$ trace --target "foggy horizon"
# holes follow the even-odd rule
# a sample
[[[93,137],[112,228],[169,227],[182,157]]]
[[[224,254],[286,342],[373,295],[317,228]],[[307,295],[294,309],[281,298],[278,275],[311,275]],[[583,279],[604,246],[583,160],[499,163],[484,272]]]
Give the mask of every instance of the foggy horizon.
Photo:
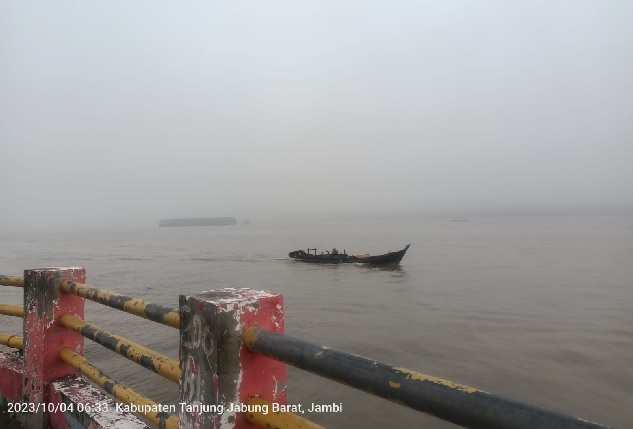
[[[7,3],[0,5],[0,161],[0,232],[158,226],[159,219],[234,216],[238,219],[416,217],[468,218],[490,216],[633,215],[633,3],[574,1],[509,3],[499,2],[330,2],[204,3],[137,2],[79,3],[62,1],[53,3]]]

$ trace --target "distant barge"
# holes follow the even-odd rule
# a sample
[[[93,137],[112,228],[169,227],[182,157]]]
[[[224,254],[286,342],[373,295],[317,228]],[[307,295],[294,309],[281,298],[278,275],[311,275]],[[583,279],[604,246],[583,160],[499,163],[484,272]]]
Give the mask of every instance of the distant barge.
[[[235,217],[217,217],[213,218],[191,218],[169,219],[162,219],[159,223],[159,227],[180,227],[203,226],[219,226],[236,225],[237,221]]]

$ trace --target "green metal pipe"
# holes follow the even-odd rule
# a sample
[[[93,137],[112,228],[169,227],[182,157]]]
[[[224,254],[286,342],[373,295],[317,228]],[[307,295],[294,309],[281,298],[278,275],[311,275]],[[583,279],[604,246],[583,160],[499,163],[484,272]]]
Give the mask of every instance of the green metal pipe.
[[[266,356],[386,399],[435,416],[455,424],[471,428],[490,429],[532,429],[537,428],[560,429],[597,429],[606,427],[560,413],[540,408],[478,390],[473,388],[410,370],[389,365],[353,354],[339,351],[259,328],[249,328],[244,335],[243,342],[248,349]]]

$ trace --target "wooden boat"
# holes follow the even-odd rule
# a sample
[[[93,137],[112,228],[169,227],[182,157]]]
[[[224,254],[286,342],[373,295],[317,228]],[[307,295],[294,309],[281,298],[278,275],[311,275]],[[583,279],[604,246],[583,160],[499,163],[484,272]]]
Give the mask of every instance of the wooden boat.
[[[340,253],[335,249],[329,252],[317,254],[317,248],[309,248],[307,252],[303,250],[297,250],[289,253],[289,257],[298,260],[305,262],[334,264],[339,263],[358,263],[378,265],[395,264],[399,264],[410,246],[408,244],[404,249],[394,252],[390,252],[386,254],[373,256],[368,254],[354,255],[348,255],[346,252]]]
[[[410,246],[408,243],[404,249],[394,252],[390,252],[386,254],[373,256],[368,254],[360,255],[356,255],[357,261],[355,262],[361,263],[378,265],[395,264],[399,264],[402,259]]]

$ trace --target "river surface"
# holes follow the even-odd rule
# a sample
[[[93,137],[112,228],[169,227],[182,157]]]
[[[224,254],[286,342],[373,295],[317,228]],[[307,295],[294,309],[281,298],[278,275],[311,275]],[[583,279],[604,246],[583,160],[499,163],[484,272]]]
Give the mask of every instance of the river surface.
[[[449,219],[390,220],[280,224],[254,224],[225,227],[168,228],[122,231],[0,235],[0,274],[20,275],[24,269],[51,266],[80,266],[86,268],[88,284],[177,308],[178,296],[227,287],[247,287],[283,293],[287,334],[491,392],[620,428],[633,428],[633,217],[536,217],[532,218],[480,218],[456,222]],[[456,426],[293,368],[288,368],[288,403],[343,403],[342,413],[303,415],[331,429],[402,427],[451,428]],[[177,359],[178,331],[88,301],[85,319]],[[86,357],[103,370],[160,403],[177,403],[177,386],[87,340]],[[288,260],[288,251],[309,247],[346,249],[348,253],[385,253],[410,243],[411,247],[398,269],[373,268],[356,264],[322,266]],[[0,286],[0,303],[21,304],[21,289]],[[0,315],[0,332],[20,334],[20,320]]]

